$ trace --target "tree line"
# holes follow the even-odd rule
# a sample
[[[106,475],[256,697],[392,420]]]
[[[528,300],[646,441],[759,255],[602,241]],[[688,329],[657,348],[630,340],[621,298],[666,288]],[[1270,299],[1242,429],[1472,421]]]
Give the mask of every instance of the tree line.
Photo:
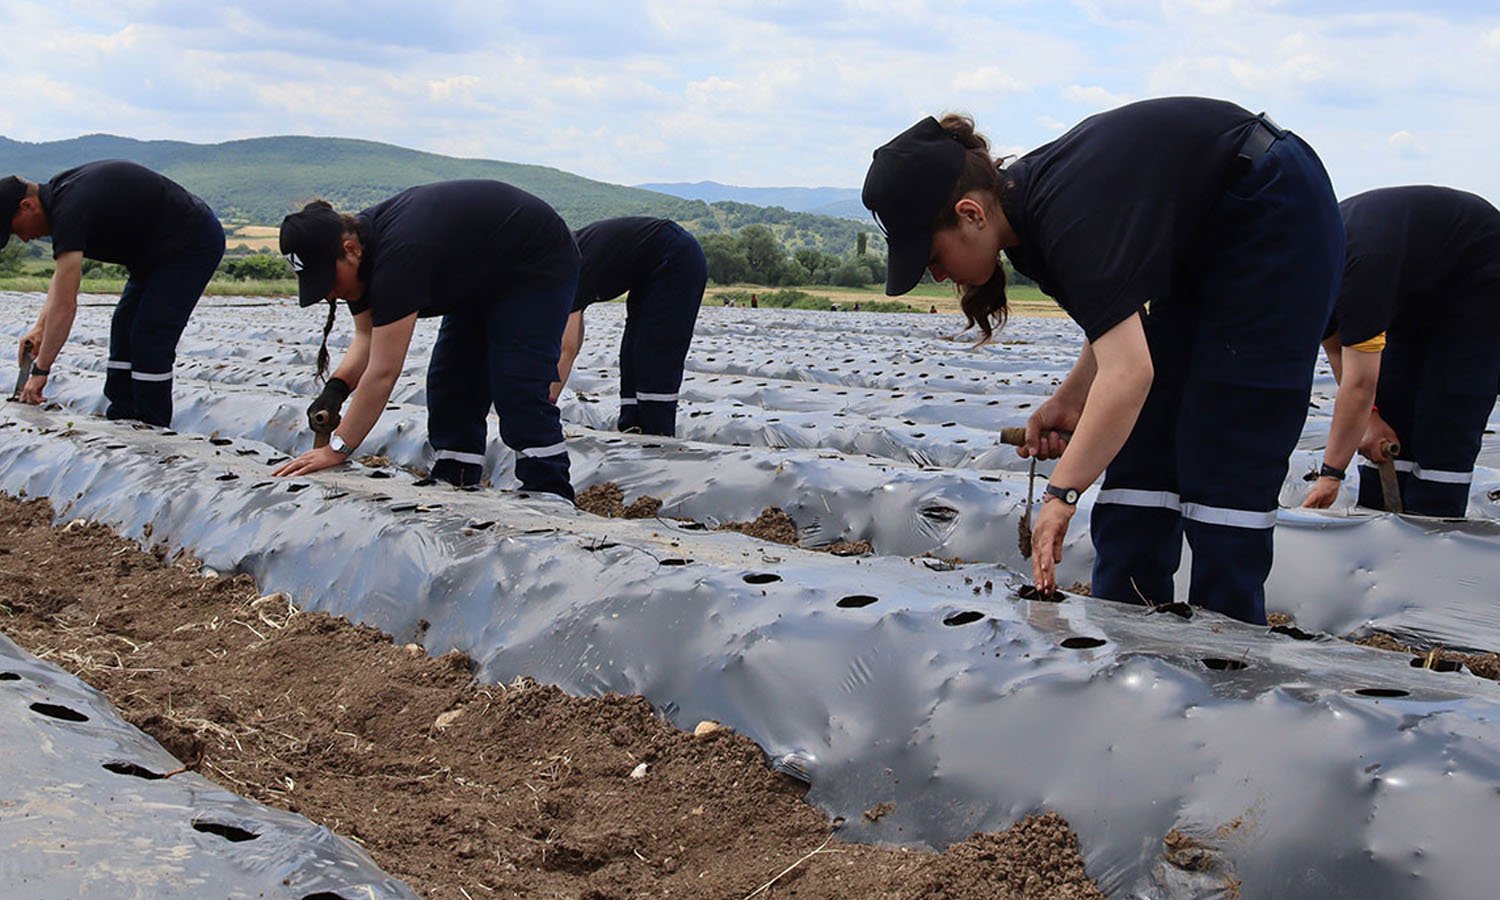
[[[812,248],[801,248],[789,253],[771,229],[763,225],[752,224],[733,232],[702,235],[699,239],[705,254],[710,279],[719,285],[745,282],[775,286],[820,284],[846,286],[863,286],[883,281],[885,274],[885,260],[867,252],[867,233],[860,232],[850,252],[843,256]]]

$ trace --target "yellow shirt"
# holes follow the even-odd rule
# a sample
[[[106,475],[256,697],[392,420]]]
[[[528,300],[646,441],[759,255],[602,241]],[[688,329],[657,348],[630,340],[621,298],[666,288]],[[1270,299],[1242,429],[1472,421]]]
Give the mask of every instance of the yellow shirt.
[[[1348,348],[1359,352],[1368,353],[1377,353],[1382,352],[1386,345],[1386,333],[1381,333],[1366,341],[1352,345]]]

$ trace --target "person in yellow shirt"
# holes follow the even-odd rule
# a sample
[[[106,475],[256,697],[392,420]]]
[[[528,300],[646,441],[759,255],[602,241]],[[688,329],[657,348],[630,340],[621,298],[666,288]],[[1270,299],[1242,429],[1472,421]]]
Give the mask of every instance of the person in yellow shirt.
[[[1319,477],[1302,503],[1307,508],[1328,508],[1334,501],[1356,450],[1368,462],[1360,468],[1358,504],[1384,510],[1377,466],[1393,459],[1406,513],[1459,518],[1466,513],[1476,457],[1500,384],[1500,210],[1474,194],[1431,185],[1377,189],[1348,198],[1339,205],[1347,236],[1346,266],[1340,293],[1323,344],[1340,386]]]

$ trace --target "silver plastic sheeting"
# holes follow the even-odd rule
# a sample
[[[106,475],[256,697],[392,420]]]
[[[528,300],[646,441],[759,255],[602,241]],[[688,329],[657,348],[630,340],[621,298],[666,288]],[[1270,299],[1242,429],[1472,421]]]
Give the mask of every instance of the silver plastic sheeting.
[[[191,771],[170,775],[181,765],[156,742],[121,719],[102,695],[67,673],[24,652],[0,634],[0,755],[5,761],[0,787],[0,895],[31,900],[54,898],[293,898],[297,900],[367,900],[416,897],[405,885],[382,873],[359,847],[304,818],[238,797]]]
[[[1493,855],[1482,838],[1500,824],[1500,684],[1413,667],[1408,659],[1330,639],[1272,632],[1203,613],[1191,617],[1075,597],[1057,603],[1019,600],[1007,571],[989,565],[948,569],[935,561],[898,558],[841,559],[657,520],[600,520],[553,499],[416,487],[402,479],[351,468],[291,481],[265,477],[272,448],[245,440],[166,434],[10,405],[0,410],[0,491],[53,498],[61,516],[96,518],[134,537],[190,549],[214,569],[249,571],[268,590],[287,590],[303,606],[343,614],[407,640],[420,635],[431,653],[460,649],[478,660],[485,680],[529,674],[576,692],[641,692],[680,726],[715,718],[762,744],[779,768],[811,782],[810,799],[845,821],[851,839],[936,845],[1007,825],[1035,809],[1056,809],[1079,831],[1088,871],[1115,895],[1149,897],[1468,897],[1492,893]],[[1193,843],[1166,853],[1162,840],[1174,827]],[[894,807],[876,823],[861,814],[880,802]]]
[[[662,515],[713,524],[753,519],[765,506],[780,506],[798,524],[805,547],[868,539],[878,555],[954,557],[1027,571],[1016,540],[1027,491],[1024,462],[997,441],[998,426],[1020,425],[1065,373],[1079,347],[1078,331],[1065,319],[1013,319],[995,344],[977,349],[954,335],[961,323],[955,316],[842,314],[704,307],[688,364],[678,425],[684,440],[626,438],[598,431],[618,414],[616,357],[624,304],[602,304],[589,309],[589,337],[562,403],[577,486],[615,480],[631,498],[646,493],[663,499]],[[1336,508],[1324,513],[1297,510],[1327,431],[1335,386],[1325,366],[1319,374],[1302,443],[1290,460],[1277,536],[1277,557],[1267,587],[1270,609],[1294,614],[1303,626],[1338,634],[1383,629],[1420,644],[1485,650],[1500,648],[1500,604],[1490,584],[1500,544],[1500,438],[1487,435],[1471,491],[1470,522],[1458,524],[1354,510],[1352,478]],[[197,311],[182,341],[176,373],[176,428],[185,433],[254,440],[292,454],[310,447],[303,410],[317,388],[311,376],[323,317],[264,301],[209,300]],[[387,456],[396,466],[429,468],[423,380],[436,324],[421,322],[390,408],[359,451]],[[108,330],[108,306],[85,307],[48,395],[78,413],[99,414]],[[1088,491],[1070,529],[1059,583],[1089,582],[1093,555],[1087,524],[1095,491]],[[0,327],[17,337],[28,326],[36,295],[0,296]],[[497,486],[514,487],[512,454],[492,436],[486,456]],[[1190,553],[1186,549],[1177,591],[1185,600]],[[348,338],[347,318],[331,343],[338,349]]]

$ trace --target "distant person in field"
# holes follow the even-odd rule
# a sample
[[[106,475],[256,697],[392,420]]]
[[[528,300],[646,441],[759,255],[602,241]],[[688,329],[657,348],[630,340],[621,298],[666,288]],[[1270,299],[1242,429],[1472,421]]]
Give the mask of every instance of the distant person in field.
[[[327,445],[310,451],[276,469],[276,476],[300,475],[339,465],[353,454],[383,413],[403,367],[417,318],[443,317],[427,370],[428,437],[436,455],[431,477],[458,486],[477,485],[483,476],[489,407],[498,412],[500,439],[516,453],[515,471],[523,489],[574,499],[567,452],[557,407],[549,401],[548,387],[555,378],[561,337],[575,295],[579,254],[568,226],[547,203],[509,184],[486,180],[459,180],[416,186],[356,214],[341,214],[320,200],[285,218],[280,229],[280,248],[298,275],[300,305],[330,304],[318,361],[319,378],[328,372],[327,337],[333,326],[337,300],[346,300],[354,319],[355,335],[345,355],[308,411],[310,419],[322,409],[337,414],[352,393],[353,400]]]
[[[963,286],[962,311],[986,341],[1006,317],[1005,275],[997,255],[1003,250],[1017,271],[1033,279],[1082,327],[1086,337],[1080,356],[1059,389],[1031,415],[1021,456],[1057,459],[1034,530],[1033,576],[1040,591],[1053,591],[1065,534],[1081,494],[1105,474],[1091,517],[1095,555],[1093,595],[1153,605],[1171,603],[1184,533],[1193,550],[1189,601],[1251,623],[1264,624],[1264,581],[1270,568],[1279,491],[1305,418],[1319,338],[1329,316],[1343,263],[1343,231],[1328,175],[1312,150],[1298,137],[1230,102],[1196,98],[1169,98],[1136,103],[1090,117],[1053,141],[1000,169],[968,117],[926,118],[875,152],[862,197],[886,233],[889,245],[887,294],[900,295],[915,287],[925,271]]]
[[[135,163],[113,160],[87,163],[60,173],[43,185],[12,176],[0,181],[0,247],[14,234],[24,241],[51,236],[55,266],[44,304],[35,326],[21,339],[35,359],[19,400],[40,405],[46,382],[71,331],[76,312],[84,258],[125,266],[129,275],[113,315],[104,388],[107,417],[169,426],[173,411],[172,383],[177,344],[190,316],[224,254],[226,234],[209,205],[169,179]]]
[[[1377,509],[1385,508],[1376,465],[1390,460],[1389,445],[1400,447],[1394,463],[1406,513],[1459,518],[1466,514],[1475,463],[1500,384],[1500,211],[1480,196],[1443,187],[1412,186],[1377,189],[1351,197],[1339,204],[1349,242],[1341,288],[1323,343],[1339,385],[1321,471],[1302,506],[1322,509],[1332,505],[1356,449],[1371,464],[1360,467],[1358,504]]]
[[[678,399],[686,359],[707,280],[706,256],[694,237],[674,222],[658,218],[627,217],[597,221],[574,232],[581,258],[578,286],[562,342],[562,350],[550,396],[555,403],[568,379],[584,339],[584,310],[591,304],[626,294],[626,320],[620,348],[620,431],[674,437]]]

